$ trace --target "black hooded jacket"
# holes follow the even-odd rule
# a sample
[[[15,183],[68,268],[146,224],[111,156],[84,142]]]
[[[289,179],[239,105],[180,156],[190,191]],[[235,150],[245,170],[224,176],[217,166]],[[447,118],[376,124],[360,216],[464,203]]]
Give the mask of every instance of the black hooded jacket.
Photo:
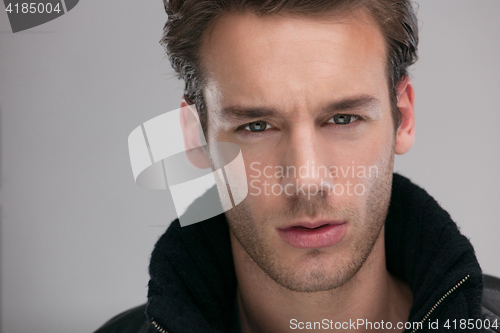
[[[467,238],[463,236],[447,212],[440,207],[437,202],[422,189],[398,174],[394,174],[390,206],[385,225],[385,241],[387,270],[407,283],[413,292],[413,302],[407,322],[422,322],[422,328],[404,330],[409,332],[500,332],[500,280],[489,276],[483,276],[472,246]],[[203,222],[181,228],[176,219],[157,243],[151,257],[148,303],[115,316],[95,333],[166,333],[239,333],[238,313],[236,302],[236,281],[226,216],[222,214]],[[429,329],[429,324],[438,321],[438,329]]]

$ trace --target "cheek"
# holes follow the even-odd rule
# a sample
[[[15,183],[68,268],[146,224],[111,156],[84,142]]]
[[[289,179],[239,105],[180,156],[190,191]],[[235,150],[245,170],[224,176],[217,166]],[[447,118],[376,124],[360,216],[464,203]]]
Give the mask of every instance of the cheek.
[[[371,132],[364,136],[364,138],[357,143],[357,148],[359,161],[364,165],[384,165],[383,161],[389,160],[394,153],[395,135],[392,120],[389,116],[379,122],[378,126],[374,126]]]
[[[360,209],[367,205],[370,196],[377,192],[381,184],[385,184],[389,178],[392,179],[392,171],[394,152],[394,138],[386,133],[392,134],[391,128],[388,128],[386,132],[382,130],[373,131],[370,135],[366,135],[363,139],[354,143],[348,147],[336,147],[337,154],[337,158],[332,158],[331,162],[334,167],[334,184],[336,191],[333,196],[329,199],[331,205],[343,205],[354,204]],[[335,195],[335,193],[343,193],[340,195]]]
[[[271,205],[277,200],[280,195],[279,181],[281,176],[276,165],[269,160],[264,158],[250,158],[248,154],[244,154],[247,181],[249,192],[246,200],[249,205],[260,207],[254,212],[258,213],[264,211],[267,206]]]

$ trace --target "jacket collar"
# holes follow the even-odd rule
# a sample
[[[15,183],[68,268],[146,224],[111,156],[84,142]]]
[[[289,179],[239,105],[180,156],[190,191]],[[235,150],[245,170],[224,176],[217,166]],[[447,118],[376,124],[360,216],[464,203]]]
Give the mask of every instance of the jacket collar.
[[[451,289],[465,304],[451,310],[458,319],[479,318],[483,283],[482,274],[471,244],[459,231],[447,212],[443,210],[431,196],[402,176],[394,173],[390,206],[385,226],[386,258],[388,270],[408,284],[413,292],[414,301],[410,313],[409,321],[426,320],[449,312],[440,310],[444,307],[449,310],[445,300]],[[169,332],[235,332],[237,323],[235,310],[236,282],[226,216],[222,214],[203,222],[181,228],[178,220],[174,221],[157,243],[151,256],[147,314],[149,320],[154,321]],[[192,204],[201,204],[203,196]],[[461,287],[453,289],[462,280]]]
[[[412,291],[414,300],[410,312],[409,321],[419,321],[436,317],[441,313],[441,317],[445,319],[452,317],[459,319],[476,319],[480,317],[480,312],[483,284],[482,272],[471,244],[467,238],[461,234],[457,226],[448,213],[425,191],[412,183],[407,178],[394,173],[390,207],[386,221],[385,236],[386,260],[388,270],[402,280],[408,283]],[[448,306],[446,298],[454,298],[456,303],[453,307]]]

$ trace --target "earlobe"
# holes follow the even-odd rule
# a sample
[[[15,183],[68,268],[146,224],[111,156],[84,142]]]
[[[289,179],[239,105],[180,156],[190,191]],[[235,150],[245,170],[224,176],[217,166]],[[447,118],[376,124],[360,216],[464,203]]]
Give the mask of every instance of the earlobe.
[[[203,169],[208,168],[211,166],[207,151],[202,147],[205,143],[200,136],[202,132],[200,129],[201,127],[198,115],[194,105],[190,105],[184,96],[181,100],[180,122],[183,134],[184,144],[186,155],[191,164],[197,168]]]
[[[415,136],[414,98],[414,90],[410,78],[405,76],[403,80],[400,81],[396,88],[398,99],[397,106],[401,113],[401,122],[398,128],[396,136],[395,153],[401,155],[409,151],[413,145]]]

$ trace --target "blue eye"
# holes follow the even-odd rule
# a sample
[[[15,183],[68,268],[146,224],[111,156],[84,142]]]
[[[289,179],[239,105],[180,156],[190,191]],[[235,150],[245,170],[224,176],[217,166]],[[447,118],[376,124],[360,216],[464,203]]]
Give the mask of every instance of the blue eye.
[[[327,122],[331,123],[333,123],[332,122],[338,125],[346,125],[352,123],[357,120],[359,119],[359,117],[354,115],[346,114],[336,114]]]
[[[261,132],[271,127],[267,122],[260,120],[261,121],[257,121],[249,123],[245,125],[244,129],[253,132]]]

